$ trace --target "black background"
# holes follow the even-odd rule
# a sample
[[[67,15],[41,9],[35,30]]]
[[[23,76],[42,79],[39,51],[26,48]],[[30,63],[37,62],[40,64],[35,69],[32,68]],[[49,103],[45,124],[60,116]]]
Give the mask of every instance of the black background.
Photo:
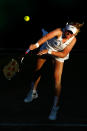
[[[69,0],[66,1],[62,0],[63,1],[55,0],[40,1],[36,0],[37,1],[31,0],[27,0],[19,1],[21,0],[16,1],[12,0],[14,1],[8,0],[9,1],[4,0],[6,1],[0,1],[1,4],[0,5],[1,6],[0,13],[1,17],[0,15],[0,41],[1,39],[0,46],[2,48],[27,48],[30,43],[34,43],[35,42],[39,39],[41,38],[41,29],[44,28],[49,32],[50,31],[56,28],[60,27],[64,27],[67,21],[77,21],[82,23],[84,20],[85,24],[82,31],[79,35],[80,39],[79,45],[78,45],[81,50],[84,49],[86,49],[86,44],[84,41],[84,46],[82,46],[81,42],[83,42],[83,38],[85,42],[86,40],[86,32],[87,24],[86,5],[85,1],[78,1],[73,0],[69,1]],[[25,22],[23,17],[27,15],[31,17],[29,18],[31,18],[29,22]]]
[[[72,21],[76,21],[81,23],[84,22],[84,26],[82,27],[80,32],[77,37],[77,43],[71,52],[70,58],[65,64],[63,73],[63,77],[62,81],[63,89],[62,88],[63,93],[61,105],[60,118],[56,123],[82,123],[87,124],[87,109],[86,102],[87,98],[86,91],[87,93],[86,84],[86,77],[87,69],[86,71],[87,64],[86,59],[87,61],[87,45],[86,41],[87,19],[87,11],[86,2],[82,0],[83,1],[75,0],[65,0],[67,1],[61,0],[62,1],[56,0],[46,0],[41,1],[35,0],[1,0],[0,3],[0,48],[3,53],[0,57],[1,59],[0,68],[1,66],[1,73],[0,78],[1,82],[0,93],[0,101],[1,105],[0,112],[0,121],[3,123],[8,123],[9,127],[11,123],[19,123],[23,122],[28,123],[33,123],[33,124],[42,122],[43,123],[48,123],[47,118],[50,110],[51,102],[49,105],[49,101],[52,102],[52,96],[51,98],[52,92],[48,86],[49,82],[52,80],[51,67],[49,69],[49,64],[45,68],[44,75],[39,86],[40,97],[35,103],[27,104],[23,101],[29,89],[27,86],[28,83],[31,79],[33,68],[36,60],[31,53],[31,57],[27,56],[24,62],[25,62],[24,67],[21,73],[17,74],[11,81],[6,80],[2,74],[2,69],[7,62],[13,57],[17,58],[16,57],[22,53],[16,50],[12,55],[13,50],[14,49],[27,49],[31,43],[36,43],[38,39],[42,37],[41,29],[43,28],[49,32],[56,28],[60,27],[64,27],[67,22]],[[24,21],[24,16],[30,16],[30,21],[28,22]],[[8,49],[8,48],[12,49],[10,53]],[[7,50],[7,55],[6,53]]]

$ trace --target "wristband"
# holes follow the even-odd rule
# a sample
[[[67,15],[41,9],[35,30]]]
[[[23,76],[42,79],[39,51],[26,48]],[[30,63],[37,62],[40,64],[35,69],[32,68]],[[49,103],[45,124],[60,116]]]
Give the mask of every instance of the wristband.
[[[36,44],[35,44],[38,49],[39,46],[38,41]]]
[[[48,54],[52,54],[52,51],[50,50],[48,50]]]

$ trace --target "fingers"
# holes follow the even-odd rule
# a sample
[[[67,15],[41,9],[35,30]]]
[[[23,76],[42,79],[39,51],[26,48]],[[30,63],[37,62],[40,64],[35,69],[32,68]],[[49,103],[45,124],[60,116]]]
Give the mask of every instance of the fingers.
[[[47,54],[48,51],[46,50],[45,50],[38,52],[38,54],[36,55],[40,55]]]
[[[37,48],[35,44],[31,44],[29,47],[30,50],[33,50]]]
[[[38,52],[40,53],[37,53],[37,55],[42,55],[42,52]]]

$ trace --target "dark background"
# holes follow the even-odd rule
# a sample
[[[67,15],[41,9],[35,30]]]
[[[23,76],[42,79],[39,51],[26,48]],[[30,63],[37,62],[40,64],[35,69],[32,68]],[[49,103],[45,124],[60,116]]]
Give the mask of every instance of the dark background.
[[[0,47],[3,48],[27,48],[30,43],[35,42],[39,39],[41,38],[41,29],[44,28],[48,31],[50,31],[58,27],[64,27],[67,21],[77,21],[82,23],[84,20],[85,24],[84,29],[81,31],[84,31],[80,34],[81,36],[81,41],[84,37],[84,41],[86,39],[84,36],[85,35],[85,31],[87,27],[87,24],[86,5],[85,1],[73,0],[65,0],[67,1],[61,0],[62,1],[56,0],[39,1],[37,0],[16,0],[10,1],[12,0],[6,0],[2,1],[2,0],[0,2]],[[31,17],[29,18],[31,18],[29,22],[25,22],[23,17],[27,15]],[[81,46],[81,49],[86,49],[86,43],[84,43],[84,46]],[[79,46],[80,47],[81,43],[80,41]]]
[[[87,91],[86,87],[87,59],[87,45],[86,41],[87,19],[87,9],[85,1],[73,0],[45,0],[41,1],[35,0],[1,0],[0,3],[0,51],[1,49],[0,58],[1,59],[0,66],[1,71],[0,79],[1,83],[0,90],[0,125],[5,127],[7,123],[8,126],[16,126],[17,122],[21,127],[23,122],[26,126],[26,123],[34,126],[36,124],[40,125],[41,124],[47,124],[51,125],[53,124],[65,126],[63,124],[69,123],[76,124],[87,124],[87,108],[86,103],[87,97],[86,93]],[[36,57],[31,54],[31,58],[29,55],[25,58],[22,72],[16,74],[16,76],[10,81],[6,80],[6,79],[3,75],[2,70],[5,64],[7,64],[12,57],[16,58],[24,52],[28,47],[30,43],[36,43],[38,39],[42,37],[41,29],[43,28],[49,32],[54,29],[60,27],[64,27],[67,21],[76,21],[81,23],[84,22],[84,25],[81,30],[77,37],[77,43],[71,52],[70,58],[67,62],[66,60],[63,73],[62,84],[63,85],[62,92],[61,107],[59,119],[55,122],[51,122],[47,120],[52,105],[53,95],[52,93],[53,89],[48,90],[51,85],[52,80],[51,67],[49,68],[49,60],[44,69],[44,74],[38,88],[40,97],[34,102],[26,105],[23,101],[29,89],[28,85],[31,79],[32,72],[36,63]],[[28,22],[24,21],[24,16],[30,16],[30,21]]]

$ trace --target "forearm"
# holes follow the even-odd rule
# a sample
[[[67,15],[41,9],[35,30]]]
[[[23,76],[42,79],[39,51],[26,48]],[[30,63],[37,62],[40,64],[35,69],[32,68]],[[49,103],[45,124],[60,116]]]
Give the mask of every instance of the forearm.
[[[54,56],[61,57],[59,58],[64,58],[66,56],[64,52],[62,51],[63,52],[58,52],[52,51],[50,54]],[[48,53],[49,53],[49,52],[48,51]]]
[[[57,36],[57,37],[60,36],[61,36],[61,31],[58,27],[58,29],[56,29],[53,31],[49,33],[44,36],[39,40],[36,42],[40,45],[41,45],[48,40],[49,40]]]
[[[39,45],[40,46],[41,45],[48,40],[48,38],[46,34],[45,36],[38,40],[37,42]]]
[[[38,43],[32,44],[28,47],[30,48],[28,49],[33,50],[37,48],[41,45],[48,40],[48,38],[46,34],[45,36],[41,38],[41,39],[36,42]]]

